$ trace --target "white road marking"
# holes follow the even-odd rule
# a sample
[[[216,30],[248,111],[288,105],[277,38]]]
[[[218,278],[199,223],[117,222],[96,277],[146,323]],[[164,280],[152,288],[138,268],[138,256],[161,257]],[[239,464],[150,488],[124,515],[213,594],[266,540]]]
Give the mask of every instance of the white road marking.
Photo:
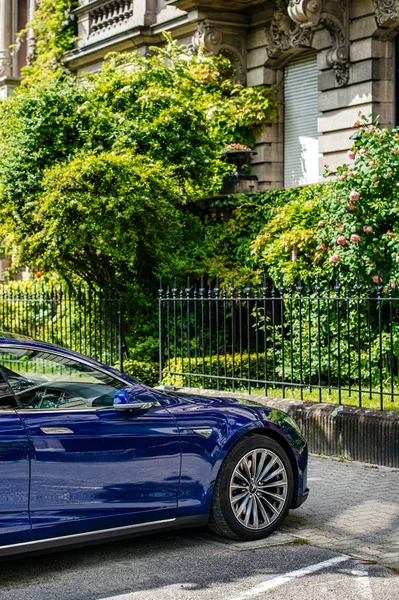
[[[147,592],[146,599],[165,598],[176,600],[183,597],[180,595],[187,590],[189,591],[197,589],[197,585],[193,583],[178,583],[161,587]],[[136,600],[138,597],[143,598],[144,590],[132,592],[124,594],[100,599],[103,600]]]
[[[285,574],[259,584],[247,591],[231,600],[244,600],[247,598],[269,591],[298,578],[306,576],[316,572],[330,567],[350,559],[346,556],[339,556],[334,558],[294,571]]]
[[[359,564],[356,569],[351,572],[355,577],[357,589],[360,595],[361,600],[373,600],[373,595],[371,586],[367,571],[364,565]]]

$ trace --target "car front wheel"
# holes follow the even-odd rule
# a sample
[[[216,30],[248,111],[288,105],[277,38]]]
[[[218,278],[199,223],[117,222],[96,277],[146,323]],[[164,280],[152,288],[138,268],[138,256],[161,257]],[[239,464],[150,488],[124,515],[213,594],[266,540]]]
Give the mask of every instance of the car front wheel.
[[[285,517],[292,502],[294,487],[294,479],[291,465],[285,450],[275,441],[265,436],[255,434],[243,438],[235,445],[226,457],[222,465],[216,482],[209,525],[214,532],[228,538],[244,540],[256,540],[267,536],[277,528]]]

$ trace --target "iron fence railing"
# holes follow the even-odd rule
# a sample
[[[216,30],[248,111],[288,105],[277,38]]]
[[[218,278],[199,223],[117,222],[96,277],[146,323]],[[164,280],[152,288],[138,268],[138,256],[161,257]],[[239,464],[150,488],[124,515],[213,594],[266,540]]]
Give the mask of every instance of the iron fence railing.
[[[304,286],[301,282],[294,286],[275,285],[265,280],[261,286],[254,288],[249,284],[243,289],[232,284],[229,289],[220,287],[217,279],[206,284],[203,279],[198,286],[184,285],[160,286],[159,297],[160,344],[160,379],[164,384],[258,393],[368,407],[399,410],[399,300],[392,285],[387,290],[379,280],[375,286],[361,285],[360,280],[349,283],[337,281],[324,287],[318,283]]]
[[[9,333],[26,336],[42,341],[58,345],[78,352],[110,365],[118,364],[123,370],[123,312],[122,299],[113,291],[100,291],[87,288],[71,288],[67,286],[57,286],[51,287],[36,285],[33,291],[24,291],[4,284],[0,289],[0,331],[3,336]]]

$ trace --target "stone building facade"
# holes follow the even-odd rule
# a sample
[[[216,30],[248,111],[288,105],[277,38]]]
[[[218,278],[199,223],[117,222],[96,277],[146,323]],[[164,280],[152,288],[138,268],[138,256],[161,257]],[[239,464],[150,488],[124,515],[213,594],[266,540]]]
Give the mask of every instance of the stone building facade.
[[[250,85],[278,86],[281,92],[281,103],[278,120],[259,131],[253,172],[258,176],[260,190],[316,182],[325,162],[332,168],[342,163],[351,144],[352,123],[357,119],[358,113],[380,115],[381,126],[399,126],[399,0],[81,0],[76,12],[79,39],[75,49],[65,57],[66,65],[73,71],[95,71],[99,69],[105,55],[111,51],[130,51],[134,49],[146,54],[151,46],[162,43],[162,32],[166,30],[194,51],[203,43],[208,53],[221,53],[229,57],[235,66],[237,80]],[[21,65],[29,54],[30,39],[18,56],[10,57],[7,49],[26,14],[32,11],[36,0],[0,0],[0,89],[5,96],[16,83]]]

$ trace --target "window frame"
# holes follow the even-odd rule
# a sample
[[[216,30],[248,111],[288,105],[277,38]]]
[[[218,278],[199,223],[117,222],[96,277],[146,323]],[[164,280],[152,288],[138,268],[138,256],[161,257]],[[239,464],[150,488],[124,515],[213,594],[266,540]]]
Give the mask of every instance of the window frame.
[[[123,378],[119,377],[113,373],[109,373],[107,369],[95,366],[89,361],[74,357],[76,356],[71,357],[58,350],[39,348],[33,345],[22,345],[12,344],[11,346],[7,344],[0,344],[0,350],[4,348],[9,348],[11,352],[13,349],[26,350],[32,350],[34,351],[41,350],[54,355],[63,356],[78,363],[86,365],[93,369],[103,373],[111,377],[127,386],[130,385]],[[14,392],[13,388],[9,383],[8,378],[3,369],[3,367],[0,363],[0,372],[9,389],[10,389],[16,405],[12,408],[0,408],[0,413],[13,411],[17,411],[18,414],[47,413],[57,414],[61,409],[54,408],[52,409],[47,408],[41,409],[27,409],[22,407],[20,402]],[[78,412],[96,412],[106,410],[112,410],[113,407],[97,407],[67,409],[69,413]]]

